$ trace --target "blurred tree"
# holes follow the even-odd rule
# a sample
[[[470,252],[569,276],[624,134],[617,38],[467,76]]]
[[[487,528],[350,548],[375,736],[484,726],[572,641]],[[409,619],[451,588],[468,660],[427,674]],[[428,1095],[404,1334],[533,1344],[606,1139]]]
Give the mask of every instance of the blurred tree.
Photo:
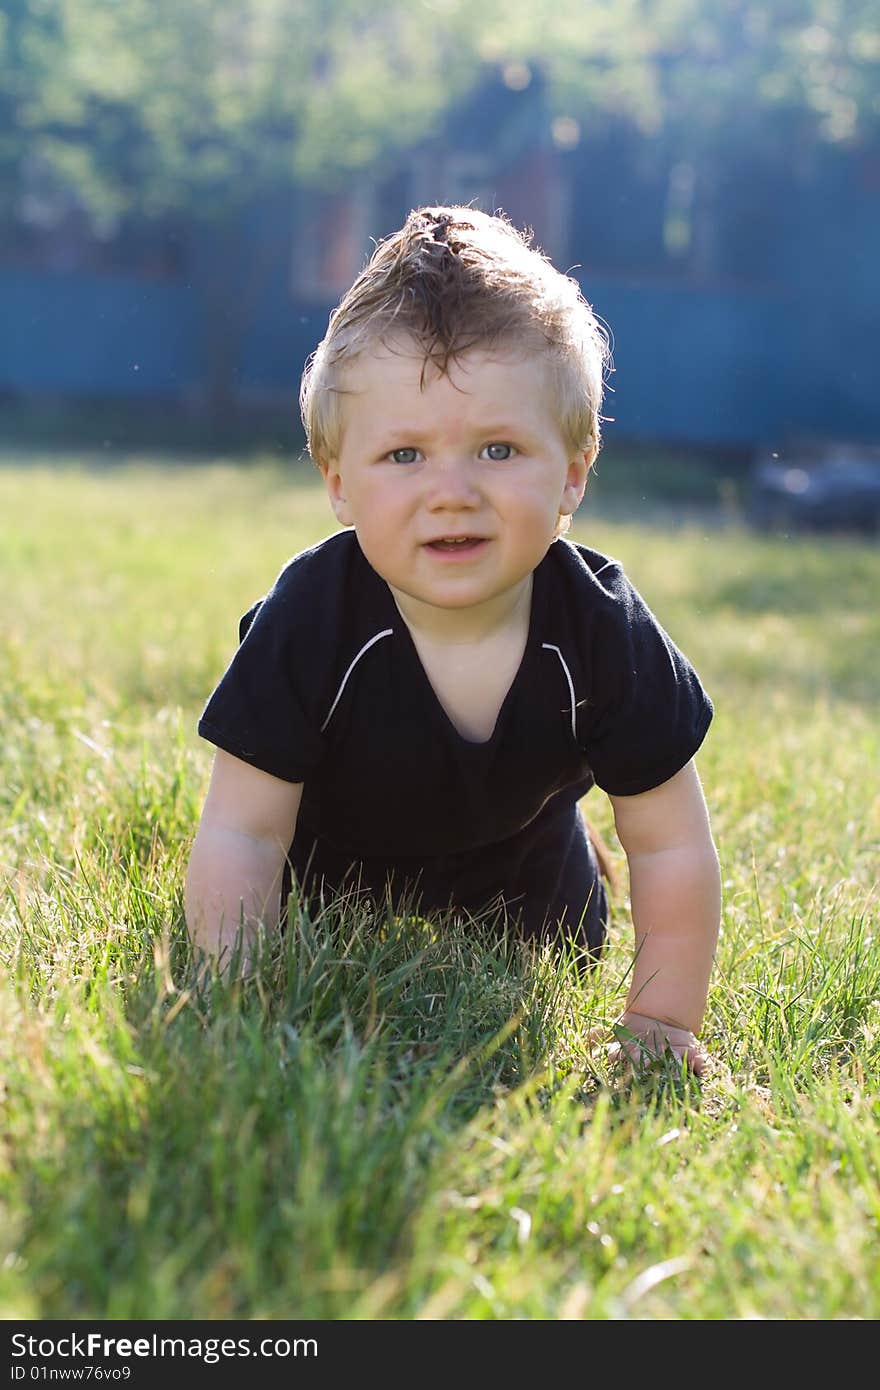
[[[353,170],[375,165],[429,133],[475,79],[481,61],[475,44],[465,42],[453,63],[451,45],[464,39],[470,24],[466,17],[454,34],[441,10],[428,9],[416,0],[395,0],[380,9],[366,0],[4,0],[0,33],[0,231],[15,225],[30,188],[42,191],[42,219],[51,216],[51,191],[72,190],[98,229],[109,233],[127,214],[156,219],[179,213],[193,226],[198,266],[198,283],[207,303],[215,407],[222,410],[231,403],[231,372],[248,307],[260,290],[265,264],[244,255],[247,216],[256,199],[265,201],[291,185],[331,186]]]
[[[777,116],[779,132],[820,140],[857,142],[876,137],[880,123],[880,10],[873,0],[617,0],[612,6],[585,0],[559,0],[547,7],[516,3],[504,7],[512,22],[488,25],[483,49],[502,63],[517,59],[543,69],[556,107],[578,114],[613,113],[633,122],[648,136],[670,128],[693,150],[730,138],[732,122],[747,137],[756,125],[769,129],[768,116]]]
[[[215,395],[219,404],[230,398],[230,342],[256,289],[257,265],[248,285],[241,279],[242,223],[251,204],[293,184],[329,188],[361,168],[389,169],[400,151],[442,131],[444,116],[493,69],[515,91],[540,75],[547,102],[548,136],[564,149],[604,120],[624,120],[650,138],[663,132],[686,166],[706,173],[718,151],[738,142],[769,142],[783,161],[817,140],[854,145],[875,138],[880,124],[880,22],[876,0],[483,0],[283,0],[5,0],[0,19],[0,231],[19,217],[22,188],[37,178],[73,191],[96,225],[109,230],[128,214],[154,219],[176,213],[204,227],[216,252],[207,286],[217,314]]]

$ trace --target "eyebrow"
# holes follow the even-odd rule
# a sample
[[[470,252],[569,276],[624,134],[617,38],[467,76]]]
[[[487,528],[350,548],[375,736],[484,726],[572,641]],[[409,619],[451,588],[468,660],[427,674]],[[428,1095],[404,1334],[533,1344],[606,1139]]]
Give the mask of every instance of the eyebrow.
[[[532,437],[539,432],[536,428],[527,426],[525,423],[515,424],[509,422],[493,423],[486,426],[478,426],[479,437],[485,440],[506,440],[511,437]],[[398,443],[402,438],[409,444],[422,443],[431,439],[430,433],[416,428],[410,429],[405,426],[385,430],[378,438],[377,447],[389,448]]]
[[[503,437],[513,435],[526,436],[533,432],[527,424],[521,423],[503,422],[499,423],[493,423],[481,430],[484,437]]]
[[[385,428],[381,434],[376,437],[375,443],[376,447],[386,448],[398,443],[404,438],[409,443],[422,442],[430,437],[427,433],[422,430],[403,427]]]

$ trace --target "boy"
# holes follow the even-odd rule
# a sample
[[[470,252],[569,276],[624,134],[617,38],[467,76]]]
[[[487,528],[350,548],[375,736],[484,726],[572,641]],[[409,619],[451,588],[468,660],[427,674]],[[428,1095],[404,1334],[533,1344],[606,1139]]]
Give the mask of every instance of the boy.
[[[599,955],[608,913],[596,857],[576,804],[595,782],[609,794],[629,868],[637,954],[623,1024],[630,1054],[672,1052],[699,1073],[704,1058],[695,1036],[702,1021],[721,908],[718,865],[693,756],[706,734],[713,710],[694,672],[612,560],[562,539],[599,449],[599,418],[607,344],[576,283],[560,274],[503,217],[452,207],[415,210],[401,230],[382,243],[336,310],[303,378],[301,400],[309,447],[342,530],[294,558],[241,623],[239,649],[204,711],[198,731],[219,749],[187,873],[186,916],[194,944],[221,964],[243,931],[245,956],[260,926],[275,924],[293,874],[306,900],[354,884],[378,901],[417,901],[421,910],[502,911],[526,937],[564,930]]]

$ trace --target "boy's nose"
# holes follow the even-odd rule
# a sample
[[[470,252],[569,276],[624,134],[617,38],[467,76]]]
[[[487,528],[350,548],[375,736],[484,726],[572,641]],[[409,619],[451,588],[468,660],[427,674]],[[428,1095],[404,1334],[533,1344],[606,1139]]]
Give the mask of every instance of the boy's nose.
[[[480,504],[480,495],[472,464],[469,460],[453,458],[436,462],[434,466],[428,470],[427,485],[427,503],[434,510],[450,507],[472,507]]]

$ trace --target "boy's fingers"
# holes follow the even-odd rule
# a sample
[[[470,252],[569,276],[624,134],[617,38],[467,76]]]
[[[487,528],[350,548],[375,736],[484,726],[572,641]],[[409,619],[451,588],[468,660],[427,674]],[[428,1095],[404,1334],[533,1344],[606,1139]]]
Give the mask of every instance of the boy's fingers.
[[[587,1043],[590,1048],[602,1048],[612,1066],[620,1063],[628,1064],[636,1070],[643,1070],[673,1060],[680,1066],[683,1061],[694,1076],[699,1076],[705,1071],[706,1055],[696,1037],[687,1030],[661,1026],[656,1020],[645,1020],[647,1027],[633,1027],[631,1021],[614,1026],[615,1042],[608,1043],[608,1029],[600,1026],[592,1027],[587,1031]]]
[[[690,1070],[697,1076],[700,1076],[703,1072],[705,1064],[705,1055],[698,1044],[687,1049],[684,1057]]]
[[[607,1049],[607,1057],[612,1063],[625,1062],[631,1065],[634,1069],[643,1071],[673,1059],[680,1065],[683,1061],[695,1076],[701,1076],[705,1065],[705,1055],[699,1045],[684,1047],[670,1045],[662,1051],[636,1040],[611,1043]]]
[[[665,1023],[651,1017],[628,1011],[618,1025],[622,1042],[647,1061],[661,1060],[671,1055],[678,1063],[685,1062],[695,1075],[701,1075],[705,1060],[703,1049],[694,1034],[689,1030]]]

